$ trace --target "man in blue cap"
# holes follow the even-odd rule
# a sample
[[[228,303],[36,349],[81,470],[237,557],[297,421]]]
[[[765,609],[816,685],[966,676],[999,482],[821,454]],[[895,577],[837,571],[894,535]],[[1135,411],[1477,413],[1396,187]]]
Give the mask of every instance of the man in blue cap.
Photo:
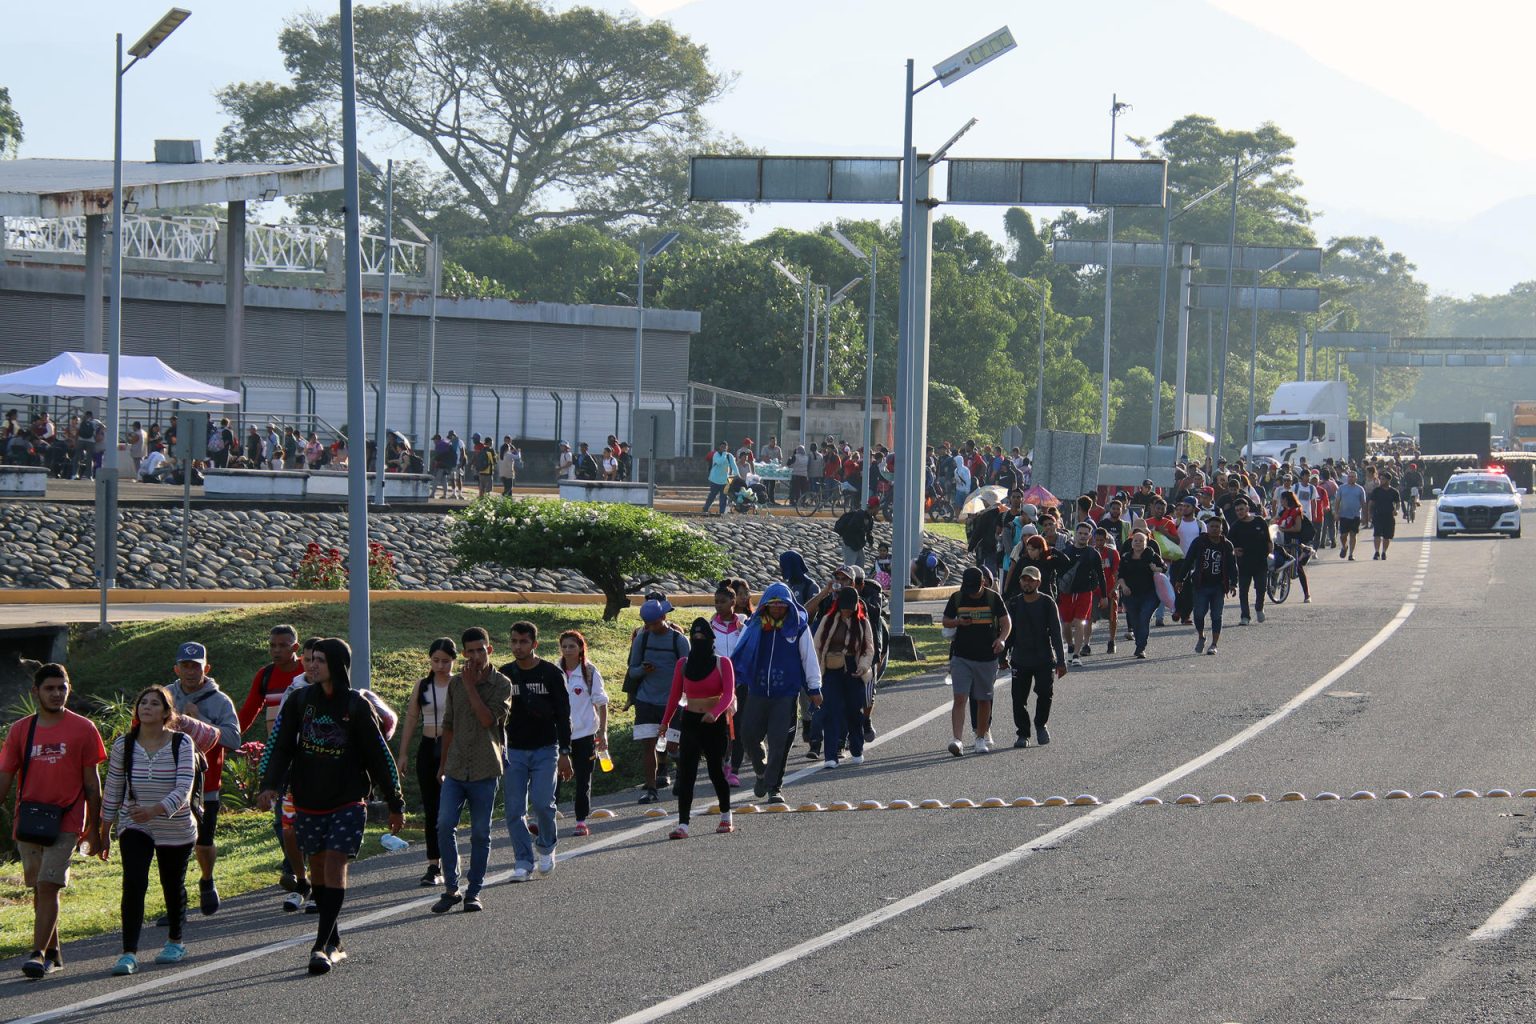
[[[226,750],[238,750],[241,745],[241,729],[234,704],[207,672],[209,666],[205,645],[190,641],[179,645],[174,666],[177,684],[171,687],[176,713],[198,719],[218,729],[220,734],[219,744],[207,752],[208,767],[204,779],[203,810],[194,847],[194,855],[200,870],[200,910],[205,915],[212,915],[219,909],[220,901],[213,874],[217,854],[214,839],[220,805],[221,778]]]
[[[640,613],[644,626],[633,636],[624,687],[627,701],[624,709],[635,708],[633,738],[642,750],[645,780],[644,793],[638,802],[644,804],[659,802],[658,789],[671,786],[666,776],[666,753],[657,743],[676,665],[688,657],[689,640],[668,622],[667,617],[673,606],[663,598],[650,597],[642,605]]]

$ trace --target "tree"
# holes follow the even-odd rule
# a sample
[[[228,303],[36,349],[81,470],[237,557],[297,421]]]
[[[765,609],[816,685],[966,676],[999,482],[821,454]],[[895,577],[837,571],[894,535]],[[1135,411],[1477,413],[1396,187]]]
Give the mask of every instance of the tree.
[[[461,569],[483,563],[530,569],[569,569],[582,573],[605,594],[604,620],[612,622],[629,603],[627,597],[655,585],[662,576],[681,576],[693,579],[715,579],[728,571],[730,563],[724,550],[708,536],[674,518],[639,506],[504,497],[476,502],[450,520],[452,547]]]
[[[935,445],[948,441],[957,444],[977,437],[979,422],[978,412],[959,388],[930,379],[929,385],[928,432],[928,444]]]
[[[0,87],[0,156],[8,155],[14,156],[24,138],[23,123],[19,115],[13,107],[8,87]]]
[[[430,160],[419,176],[433,209],[471,211],[491,234],[515,234],[536,223],[584,222],[602,226],[681,219],[731,231],[740,218],[724,205],[686,203],[686,151],[739,149],[738,143],[713,137],[700,110],[724,92],[730,80],[709,68],[706,50],[660,21],[643,21],[579,7],[557,13],[537,0],[454,0],[446,3],[392,3],[358,9],[355,24],[358,106],[372,129],[410,137]],[[339,20],[310,12],[291,21],[278,40],[292,82],[231,84],[217,95],[232,123],[220,135],[218,152],[227,159],[334,159],[339,125]]]
[[[1038,263],[1049,256],[1046,246],[1035,226],[1032,216],[1028,210],[1015,207],[1005,211],[1004,225],[1011,253],[1007,266],[1012,272],[1021,276],[1026,276],[1033,272]]]
[[[455,247],[455,256],[467,271],[500,283],[515,299],[581,304],[632,301],[632,296],[621,298],[620,289],[634,289],[635,251],[588,224],[558,225],[517,238],[496,236],[468,240]]]

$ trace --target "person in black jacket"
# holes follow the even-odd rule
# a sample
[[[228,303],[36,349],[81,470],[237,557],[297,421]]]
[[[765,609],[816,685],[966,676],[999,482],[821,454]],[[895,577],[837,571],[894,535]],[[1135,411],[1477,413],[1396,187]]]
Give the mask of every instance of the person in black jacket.
[[[366,802],[370,787],[383,796],[390,810],[389,830],[397,835],[403,825],[403,797],[397,768],[372,705],[350,687],[351,650],[344,640],[329,638],[318,643],[307,674],[311,684],[288,697],[279,713],[263,769],[263,780],[257,806],[269,812],[286,779],[296,807],[295,834],[308,862],[319,922],[308,968],[311,974],[324,974],[347,956],[337,924],[345,896],[349,863],[360,851],[366,819]]]
[[[1262,516],[1254,514],[1246,498],[1238,497],[1232,502],[1233,516],[1228,535],[1233,545],[1237,566],[1237,576],[1241,610],[1240,624],[1250,624],[1249,588],[1254,592],[1254,610],[1260,623],[1264,622],[1265,584],[1273,545],[1269,523]]]
[[[1130,547],[1121,559],[1117,587],[1124,597],[1128,620],[1135,643],[1134,658],[1144,659],[1150,628],[1151,617],[1159,602],[1154,574],[1167,572],[1167,566],[1155,545],[1150,543],[1149,532],[1143,527],[1137,527],[1131,534]]]
[[[1061,622],[1055,602],[1040,590],[1042,573],[1036,565],[1026,563],[1018,573],[1020,592],[1008,604],[1013,626],[1011,635],[1013,669],[1011,691],[1016,732],[1015,748],[1026,748],[1031,734],[1031,725],[1027,703],[1031,687],[1037,697],[1033,720],[1035,738],[1041,746],[1051,742],[1047,726],[1052,705],[1054,681],[1067,673]]]
[[[1003,597],[1010,599],[1021,591],[1020,581],[1023,568],[1033,566],[1040,574],[1039,592],[1055,600],[1058,574],[1069,566],[1070,562],[1062,552],[1049,546],[1047,539],[1039,534],[1025,538],[1020,558],[1015,561],[1005,579]]]

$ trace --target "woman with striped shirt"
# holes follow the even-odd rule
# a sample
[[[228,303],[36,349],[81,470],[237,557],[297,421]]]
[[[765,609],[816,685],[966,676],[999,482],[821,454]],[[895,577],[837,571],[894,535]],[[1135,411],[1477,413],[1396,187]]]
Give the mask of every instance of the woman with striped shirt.
[[[123,865],[121,909],[123,953],[112,968],[113,975],[132,975],[138,970],[137,956],[151,861],[156,860],[167,910],[168,940],[154,962],[161,964],[179,963],[187,954],[181,940],[185,916],[185,874],[198,829],[189,801],[195,780],[197,751],[209,749],[220,741],[218,728],[175,713],[170,692],[163,686],[149,686],[138,694],[132,728],[112,744],[97,847],[99,857],[107,858],[115,822]]]

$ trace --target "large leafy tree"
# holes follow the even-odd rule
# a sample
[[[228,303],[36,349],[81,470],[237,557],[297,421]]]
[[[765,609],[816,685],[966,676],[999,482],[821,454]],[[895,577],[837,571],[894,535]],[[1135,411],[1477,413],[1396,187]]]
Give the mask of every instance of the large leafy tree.
[[[463,212],[490,234],[517,234],[537,224],[579,222],[612,227],[651,221],[687,222],[729,232],[740,218],[726,206],[686,203],[686,152],[735,146],[712,136],[701,109],[724,92],[730,80],[709,67],[707,51],[661,21],[640,21],[580,7],[558,12],[535,0],[454,0],[444,3],[392,3],[358,9],[355,21],[358,102],[370,129],[410,140],[423,159],[406,177],[423,193],[417,208]],[[233,84],[217,94],[231,122],[218,139],[219,154],[230,159],[335,160],[339,133],[339,19],[310,12],[290,22],[278,40],[291,81]]]
[[[0,156],[14,155],[24,137],[22,120],[12,104],[8,88],[0,86]]]

